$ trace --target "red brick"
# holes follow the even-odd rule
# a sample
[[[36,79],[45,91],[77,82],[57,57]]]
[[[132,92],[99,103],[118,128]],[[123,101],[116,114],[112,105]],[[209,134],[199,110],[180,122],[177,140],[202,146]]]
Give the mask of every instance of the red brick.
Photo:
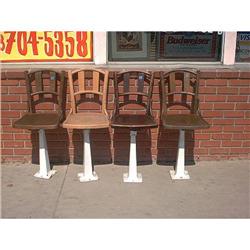
[[[229,81],[229,85],[236,86],[250,86],[250,79],[233,79]]]
[[[230,153],[233,154],[239,154],[240,153],[245,154],[249,153],[249,148],[230,148]]]
[[[199,93],[202,94],[216,94],[216,88],[208,87],[200,87],[199,89]]]
[[[228,96],[227,99],[228,102],[247,102],[248,96]]]
[[[13,155],[13,149],[7,149],[3,148],[2,150],[1,148],[1,154],[4,155]]]
[[[216,70],[201,70],[200,77],[206,79],[212,78],[216,78]]]
[[[27,108],[27,103],[10,103],[9,106],[10,110],[25,110],[26,112]]]
[[[17,80],[3,80],[2,82],[1,80],[1,85],[4,86],[18,86],[18,84],[19,84]]]
[[[222,146],[225,147],[240,147],[242,144],[242,142],[240,141],[224,140],[222,142]]]
[[[222,154],[228,154],[230,149],[228,148],[210,148],[209,151],[210,154],[213,155],[222,155],[220,154],[224,155]]]
[[[235,125],[250,125],[250,119],[238,119],[236,120],[235,121]]]
[[[1,87],[0,91],[1,89],[1,94],[3,95],[4,94],[8,94],[8,87]]]
[[[239,89],[238,88],[224,87],[218,87],[217,89],[217,93],[220,94],[238,94]]]
[[[20,96],[18,95],[5,95],[1,96],[1,101],[4,102],[19,102],[20,100]]]
[[[32,137],[31,136],[30,134],[15,134],[14,137],[15,135],[15,140],[28,140]]]
[[[1,103],[1,110],[9,110],[9,104],[3,103]]]
[[[200,143],[200,147],[219,147],[221,143],[220,141],[201,141]]]
[[[202,113],[204,117],[223,117],[223,112],[221,111],[203,111]]]
[[[212,139],[216,140],[220,140],[231,139],[233,135],[231,134],[226,134],[222,133],[224,134],[212,134]]]
[[[220,132],[222,132],[223,126],[215,125],[212,126],[208,129],[204,129],[202,130],[204,134],[205,133],[212,133],[217,132],[215,133]]]
[[[1,125],[11,125],[11,120],[10,119],[6,119],[2,118],[1,121]]]
[[[226,132],[238,132],[243,131],[244,127],[245,126],[235,126],[225,125],[223,130]]]
[[[195,134],[195,140],[209,140],[210,138],[210,134]]]
[[[233,125],[235,120],[233,119],[213,119],[213,124],[216,125]]]
[[[250,88],[240,88],[239,91],[240,94],[245,95],[249,95],[250,93]]]
[[[224,111],[224,117],[227,118],[244,118],[244,112],[242,111],[235,111],[231,110],[233,111]]]
[[[11,147],[16,148],[20,148],[24,147],[24,142],[22,141],[5,141],[4,143],[4,147],[9,148]]]
[[[234,104],[230,103],[215,103],[214,106],[214,110],[233,110],[234,108]]]
[[[12,140],[13,138],[13,134],[7,134],[3,133],[2,135],[1,133],[1,140]]]
[[[249,147],[250,149],[250,141],[243,141],[242,147]]]
[[[9,87],[9,94],[26,94],[27,92],[26,87]]]
[[[206,81],[206,86],[227,86],[227,81],[229,80],[225,79],[209,79],[207,80]]]
[[[32,153],[32,149],[21,149],[15,148],[14,150],[14,154],[17,155],[31,155]]]
[[[205,101],[208,102],[225,102],[226,100],[226,95],[218,95],[214,94],[216,95],[206,95],[205,97]]]
[[[239,71],[225,70],[227,69],[223,70],[225,69],[221,70],[218,70],[216,75],[218,79],[219,78],[238,78],[239,76]]]
[[[239,110],[250,110],[250,103],[237,103],[236,105],[236,109]]]
[[[202,109],[206,110],[205,109],[209,110],[213,109],[213,103],[200,103],[200,107],[201,111]]]
[[[240,71],[240,73],[239,77],[241,78],[245,78],[250,79],[250,71]]]
[[[207,155],[208,153],[208,148],[194,148],[194,154],[197,155]]]
[[[2,111],[1,113],[2,117],[11,118],[19,118],[20,116],[20,112],[16,111]]]
[[[250,140],[250,133],[234,133],[233,135],[233,139],[236,140]]]

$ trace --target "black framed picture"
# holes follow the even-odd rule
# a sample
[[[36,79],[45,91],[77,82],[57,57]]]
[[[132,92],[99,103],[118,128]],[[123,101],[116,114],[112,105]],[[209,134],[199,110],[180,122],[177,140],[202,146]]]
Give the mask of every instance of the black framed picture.
[[[149,56],[149,34],[146,32],[109,32],[109,60],[112,61],[131,61],[135,60],[135,61],[139,60],[144,61],[142,60],[147,60]]]

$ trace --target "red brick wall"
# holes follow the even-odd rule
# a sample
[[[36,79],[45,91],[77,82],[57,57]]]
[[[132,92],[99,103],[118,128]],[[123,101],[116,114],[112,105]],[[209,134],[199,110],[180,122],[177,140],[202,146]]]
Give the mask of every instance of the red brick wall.
[[[210,124],[212,128],[205,130],[196,130],[194,134],[192,131],[186,133],[186,157],[187,161],[200,160],[249,159],[250,147],[250,71],[244,70],[202,70],[200,86],[200,107],[202,115]],[[1,119],[2,130],[1,134],[2,162],[8,162],[17,161],[38,163],[38,135],[37,131],[30,132],[30,131],[12,128],[13,122],[20,117],[26,110],[26,91],[23,73],[13,72],[2,72],[1,91]],[[168,131],[159,126],[158,128],[147,130],[143,130],[138,133],[138,161],[142,163],[150,163],[155,160],[160,164],[175,160],[177,151],[177,147],[178,131]],[[117,129],[115,130],[111,129],[97,130],[91,133],[92,145],[92,150],[94,163],[111,163],[113,158],[114,163],[123,163],[127,164],[129,151],[129,131],[124,129]],[[65,163],[72,162],[81,163],[83,155],[82,142],[82,132],[78,130],[71,131],[61,128],[56,130],[46,131],[48,143],[49,154],[51,162],[58,163]],[[160,106],[158,80],[156,78],[153,94],[153,114],[159,120]],[[108,109],[110,114],[114,108],[113,83],[111,78],[109,88]],[[132,106],[132,112],[141,112]],[[67,109],[70,105],[67,101]],[[46,105],[42,108],[47,109]]]

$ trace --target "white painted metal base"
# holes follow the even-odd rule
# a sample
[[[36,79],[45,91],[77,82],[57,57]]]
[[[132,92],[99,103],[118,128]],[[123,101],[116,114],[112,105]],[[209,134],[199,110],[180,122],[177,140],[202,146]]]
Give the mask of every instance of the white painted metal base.
[[[137,163],[136,146],[136,139],[137,131],[131,130],[130,133],[130,150],[129,167],[129,172],[124,174],[123,177],[123,181],[126,182],[141,183],[142,181],[142,175],[139,173],[137,173]]]
[[[123,176],[123,180],[124,182],[128,182],[141,183],[142,181],[142,176],[139,172],[137,175],[138,176],[129,176],[129,175],[128,173],[124,173]]]
[[[39,172],[37,172],[34,176],[38,178],[49,179],[56,173],[56,170],[51,170],[50,168],[50,164],[48,154],[46,138],[44,129],[40,129],[39,132],[39,155],[40,167]]]
[[[90,138],[90,130],[85,130],[83,131],[84,143],[84,171],[83,173],[79,173],[78,175],[80,182],[86,182],[98,180],[98,176],[97,175],[93,170],[91,153]]]
[[[176,165],[175,170],[170,170],[170,174],[171,178],[175,180],[180,179],[190,179],[190,177],[187,170],[186,172],[185,169],[185,133],[184,129],[179,131],[179,135],[178,150],[177,161]]]
[[[93,171],[92,175],[86,175],[83,173],[78,173],[79,181],[82,182],[86,182],[98,180],[98,177],[96,173],[94,172]]]

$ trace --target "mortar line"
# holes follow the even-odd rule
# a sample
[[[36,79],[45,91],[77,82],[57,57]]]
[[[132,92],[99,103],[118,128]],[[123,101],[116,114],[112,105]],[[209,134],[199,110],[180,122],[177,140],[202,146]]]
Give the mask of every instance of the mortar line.
[[[67,173],[68,169],[68,165],[66,165],[66,169],[64,177],[59,191],[58,197],[57,197],[55,206],[54,210],[52,214],[52,218],[55,218],[55,214],[58,206],[60,197],[63,189]]]

